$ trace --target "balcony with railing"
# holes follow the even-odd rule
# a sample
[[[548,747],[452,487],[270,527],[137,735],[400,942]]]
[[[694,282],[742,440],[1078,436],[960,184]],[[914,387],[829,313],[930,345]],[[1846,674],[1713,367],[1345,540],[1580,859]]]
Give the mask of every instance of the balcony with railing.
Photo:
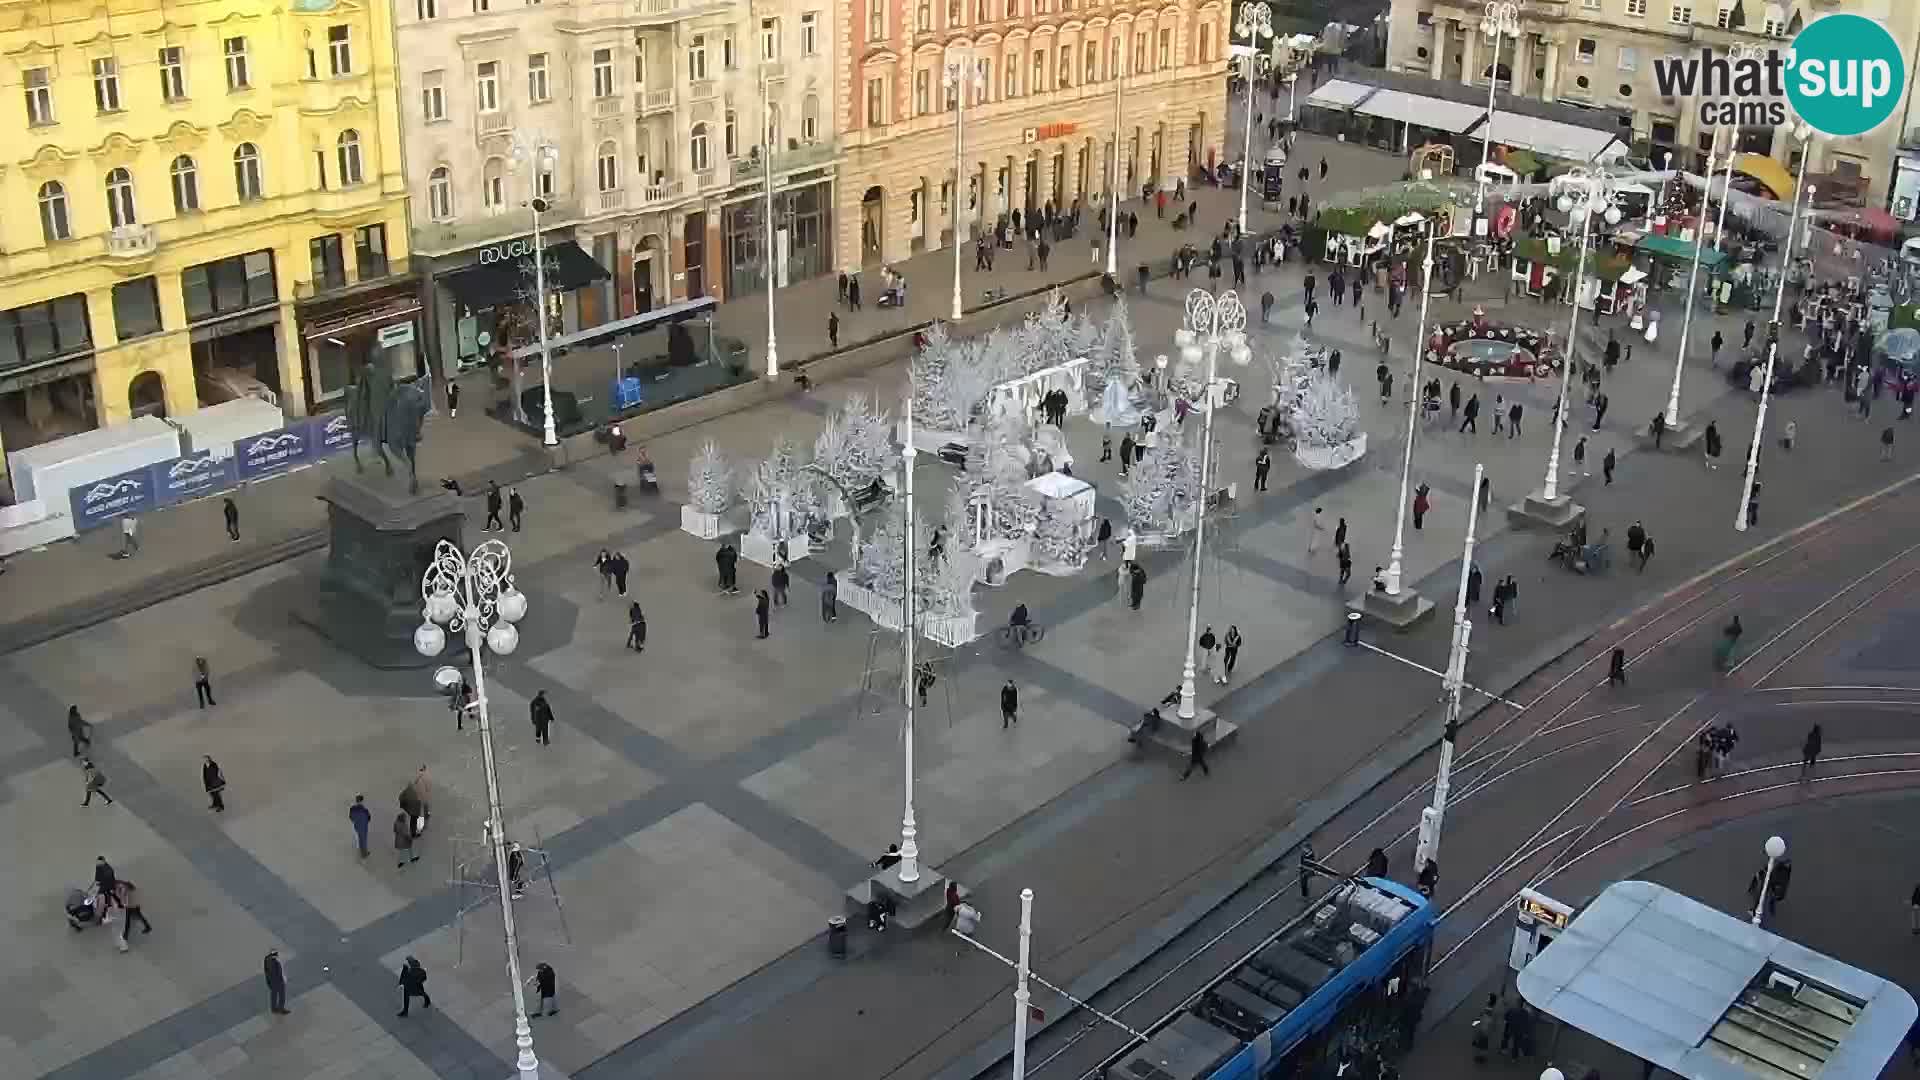
[[[638,209],[662,205],[677,199],[682,191],[682,183],[677,180],[667,180],[645,185],[636,191],[639,200]]]
[[[142,224],[129,224],[112,227],[105,235],[105,250],[109,256],[118,259],[132,259],[145,258],[154,254],[156,245],[155,233],[151,226]]]
[[[505,111],[501,110],[480,113],[476,121],[476,128],[480,135],[498,134],[507,131],[511,125],[511,119]]]
[[[613,95],[593,99],[591,108],[592,116],[597,119],[601,119],[620,116],[624,111],[626,102],[625,96]]]
[[[636,111],[643,116],[673,111],[676,91],[671,87],[660,89],[637,90],[634,95]]]
[[[597,205],[598,211],[603,213],[623,209],[626,204],[626,194],[625,189],[616,189],[597,192]]]
[[[690,82],[688,86],[688,102],[697,102],[714,99],[717,91],[717,81],[710,79]]]
[[[796,145],[773,153],[773,167],[777,175],[815,167],[833,161],[839,154],[840,147],[837,140],[823,140]],[[763,178],[766,159],[764,152],[756,152],[731,162],[730,183],[736,184]]]

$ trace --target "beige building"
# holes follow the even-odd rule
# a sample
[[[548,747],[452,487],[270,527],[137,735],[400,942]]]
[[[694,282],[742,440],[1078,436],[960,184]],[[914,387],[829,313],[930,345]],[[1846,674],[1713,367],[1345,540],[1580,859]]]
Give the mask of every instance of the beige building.
[[[1649,159],[1671,151],[1691,169],[1702,166],[1713,132],[1699,121],[1698,100],[1662,97],[1654,75],[1654,59],[1709,50],[1722,56],[1735,45],[1783,47],[1808,21],[1831,13],[1852,12],[1882,21],[1902,47],[1909,75],[1908,100],[1886,125],[1857,137],[1818,140],[1809,170],[1863,177],[1866,206],[1886,207],[1894,179],[1896,152],[1920,117],[1911,115],[1916,44],[1920,44],[1920,4],[1902,0],[1526,0],[1520,3],[1520,37],[1501,41],[1498,71],[1492,65],[1493,43],[1480,30],[1486,4],[1451,0],[1393,0],[1390,16],[1388,66],[1396,71],[1484,87],[1490,77],[1511,93],[1570,105],[1627,110],[1632,114],[1632,131],[1618,134]],[[1741,149],[1770,156],[1790,170],[1799,164],[1799,149],[1783,129],[1741,128]]]
[[[1001,214],[1090,201],[1109,187],[1109,154],[1119,139],[1121,190],[1136,193],[1147,183],[1171,184],[1188,174],[1190,164],[1219,160],[1224,129],[1228,5],[1219,0],[853,0],[838,6],[837,47],[845,58],[839,70],[835,105],[845,146],[836,199],[836,262],[843,270],[875,265],[948,245],[952,233],[953,199],[958,195],[963,234],[978,222],[990,228]],[[961,182],[955,186],[955,93],[943,82],[949,57],[970,66]],[[1117,112],[1115,80],[1124,74]]]
[[[397,39],[407,61],[400,94],[416,254],[427,270],[435,354],[447,368],[475,361],[495,339],[520,344],[532,324],[524,272],[532,231],[529,196],[537,191],[549,204],[540,227],[549,251],[551,306],[565,332],[588,328],[693,297],[734,295],[764,288],[766,128],[774,148],[774,273],[778,281],[818,275],[833,268],[828,238],[834,160],[832,7],[823,0],[697,2],[690,0],[397,0]],[[543,168],[537,146],[552,146],[552,168]]]

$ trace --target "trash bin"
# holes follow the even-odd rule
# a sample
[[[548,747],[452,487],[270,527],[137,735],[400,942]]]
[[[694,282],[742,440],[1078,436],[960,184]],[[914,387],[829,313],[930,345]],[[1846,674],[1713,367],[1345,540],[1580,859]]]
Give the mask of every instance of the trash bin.
[[[629,492],[628,481],[625,476],[617,475],[613,479],[613,487],[614,505],[616,510],[625,510],[629,505]]]
[[[835,915],[828,920],[827,945],[829,955],[836,958],[844,958],[847,954],[848,924],[845,915]]]
[[[1361,633],[1360,631],[1362,616],[1360,612],[1349,612],[1347,616],[1344,643],[1349,646],[1356,646],[1360,644]]]

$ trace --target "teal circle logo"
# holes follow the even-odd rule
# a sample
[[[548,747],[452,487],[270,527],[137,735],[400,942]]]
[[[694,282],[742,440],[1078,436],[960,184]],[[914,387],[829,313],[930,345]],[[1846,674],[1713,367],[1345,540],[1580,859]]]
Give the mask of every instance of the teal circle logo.
[[[1839,137],[1857,135],[1873,129],[1890,118],[1903,95],[1906,73],[1900,47],[1884,26],[1863,16],[1835,13],[1810,23],[1793,39],[1787,59],[1787,96],[1798,116],[1821,134]]]

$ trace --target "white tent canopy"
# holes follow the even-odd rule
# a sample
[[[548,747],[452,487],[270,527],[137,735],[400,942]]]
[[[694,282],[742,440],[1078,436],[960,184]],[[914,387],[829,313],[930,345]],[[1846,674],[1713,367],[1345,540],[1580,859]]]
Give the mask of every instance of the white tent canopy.
[[[1373,93],[1375,88],[1367,85],[1346,80],[1335,79],[1315,89],[1304,105],[1343,110],[1352,108]]]
[[[1357,113],[1459,134],[1471,129],[1485,114],[1485,107],[1387,89],[1379,89],[1355,107]]]
[[[1491,141],[1570,161],[1607,163],[1626,155],[1628,148],[1606,131],[1506,112],[1495,112],[1491,120]]]

